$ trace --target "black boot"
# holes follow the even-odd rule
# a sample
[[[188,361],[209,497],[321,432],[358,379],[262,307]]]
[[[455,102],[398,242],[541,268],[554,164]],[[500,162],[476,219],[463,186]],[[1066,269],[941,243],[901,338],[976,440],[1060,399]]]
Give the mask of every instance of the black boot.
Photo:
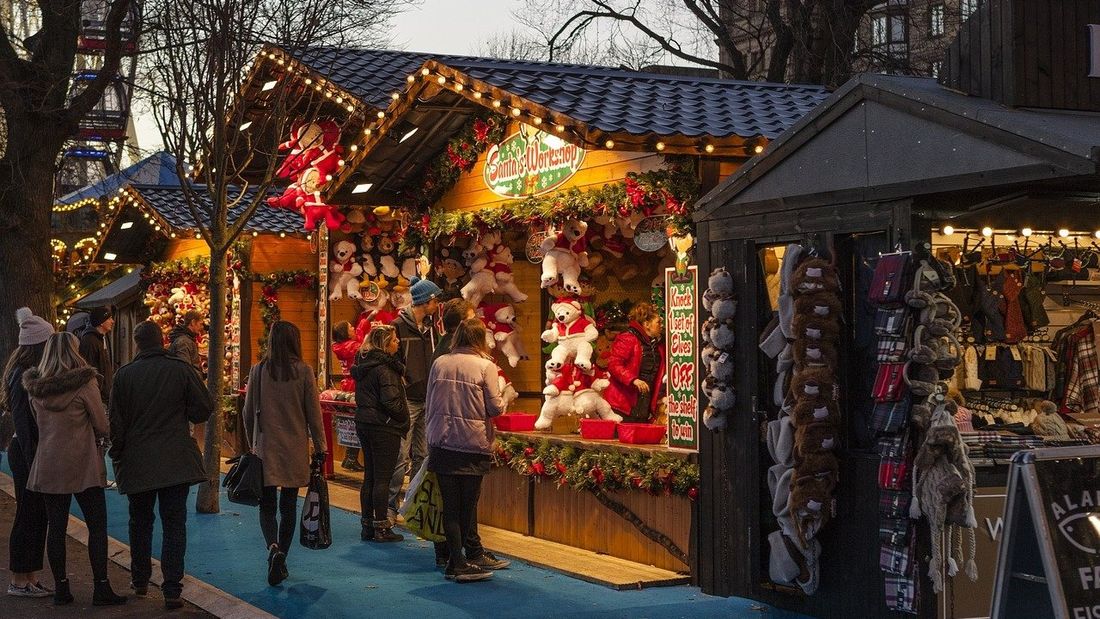
[[[108,579],[94,582],[93,606],[121,605],[126,603],[127,597],[115,594]]]
[[[363,522],[361,525],[361,541],[373,541],[375,537],[375,531],[373,523],[369,523]]]
[[[74,599],[70,591],[69,582],[67,579],[55,581],[54,604],[57,605],[66,605],[72,603]]]
[[[404,541],[403,535],[393,532],[392,526],[388,520],[374,521],[374,541],[383,543]]]
[[[353,472],[362,472],[365,468],[359,464],[357,460],[348,458],[345,458],[341,465],[343,469]]]

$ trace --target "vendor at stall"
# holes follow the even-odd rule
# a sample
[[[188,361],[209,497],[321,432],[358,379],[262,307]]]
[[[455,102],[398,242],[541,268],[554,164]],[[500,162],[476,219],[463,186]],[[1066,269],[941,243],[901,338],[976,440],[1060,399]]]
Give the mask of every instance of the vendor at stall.
[[[624,423],[647,423],[656,416],[660,399],[663,395],[665,368],[665,348],[663,340],[663,319],[656,307],[649,303],[639,303],[630,311],[630,326],[616,337],[612,345],[608,367],[610,384],[603,394],[614,411],[622,416]]]
[[[357,336],[357,332],[352,330],[351,322],[343,321],[334,326],[332,333],[332,350],[340,363],[345,376],[339,384],[340,390],[347,392],[355,392],[355,382],[349,373],[362,344],[362,339]],[[347,447],[344,460],[341,465],[344,469],[355,472],[362,471],[363,467],[358,462],[361,449],[354,447]]]

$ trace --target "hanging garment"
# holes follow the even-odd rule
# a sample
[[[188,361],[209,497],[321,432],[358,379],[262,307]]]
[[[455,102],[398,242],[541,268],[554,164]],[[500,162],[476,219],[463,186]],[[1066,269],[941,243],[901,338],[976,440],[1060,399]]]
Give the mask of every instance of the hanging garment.
[[[1100,411],[1100,362],[1098,362],[1096,345],[1091,326],[1087,330],[1083,330],[1074,338],[1073,355],[1068,367],[1062,412],[1094,413]]]
[[[978,300],[973,323],[975,337],[980,342],[986,343],[1004,341],[1005,337],[1004,307],[1005,299],[1003,294],[990,278],[986,278],[978,287]]]
[[[1005,270],[1002,274],[1002,290],[1004,297],[1004,314],[1005,332],[1004,341],[1008,343],[1018,343],[1026,337],[1028,332],[1021,308],[1021,293],[1023,289],[1019,279],[1018,271]]]
[[[1031,273],[1026,276],[1023,292],[1021,298],[1021,307],[1028,332],[1032,334],[1035,330],[1050,325],[1050,319],[1045,309],[1044,304],[1046,297],[1041,276]]]
[[[1023,358],[1024,368],[1024,384],[1026,389],[1037,391],[1046,391],[1047,380],[1046,377],[1046,366],[1047,356],[1042,347],[1029,344],[1019,346]]]

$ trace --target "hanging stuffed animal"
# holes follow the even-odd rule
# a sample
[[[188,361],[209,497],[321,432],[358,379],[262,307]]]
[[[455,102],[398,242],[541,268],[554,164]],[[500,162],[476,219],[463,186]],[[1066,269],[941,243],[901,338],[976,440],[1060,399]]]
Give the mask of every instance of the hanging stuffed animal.
[[[332,251],[333,258],[329,269],[333,276],[331,284],[332,292],[329,297],[330,300],[339,300],[345,293],[349,299],[361,299],[359,277],[363,274],[363,269],[355,259],[356,251],[356,246],[348,240],[341,240],[334,245]]]
[[[487,269],[488,261],[486,249],[479,241],[475,240],[463,252],[463,258],[467,267],[469,280],[461,289],[462,297],[476,307],[480,305],[485,296],[492,293],[495,288],[496,282],[493,272]]]
[[[368,277],[377,277],[378,273],[378,268],[375,262],[372,252],[374,249],[374,242],[372,236],[365,233],[360,236],[360,241],[359,246],[361,258],[360,263],[364,274]]]
[[[398,312],[393,309],[390,304],[391,298],[386,289],[386,283],[383,279],[376,283],[378,287],[378,294],[373,300],[359,299],[361,310],[356,326],[357,339],[365,340],[371,329],[375,326],[391,324],[398,317]],[[364,280],[360,287],[368,285],[371,280]]]
[[[335,206],[330,205],[325,202],[321,194],[321,189],[327,182],[319,169],[312,167],[303,172],[299,186],[303,194],[295,200],[305,219],[304,228],[310,231],[314,230],[322,220],[330,230],[339,229],[345,218]]]
[[[543,253],[541,287],[547,288],[553,285],[560,277],[564,288],[572,294],[577,294],[580,290],[578,279],[582,268],[588,265],[586,246],[584,240],[587,229],[587,223],[572,219],[565,222],[560,232],[549,236],[542,242],[541,249]]]
[[[380,273],[389,280],[396,282],[401,273],[397,264],[396,243],[388,233],[383,233],[376,238],[375,245],[375,250],[374,257],[378,264]]]
[[[583,313],[580,303],[575,299],[560,299],[551,305],[551,312],[554,318],[554,325],[542,333],[541,338],[544,342],[558,344],[552,352],[549,362],[559,368],[564,367],[570,360],[583,370],[591,370],[593,350],[592,344],[598,337],[599,333],[591,319]]]
[[[512,268],[514,258],[510,248],[499,241],[487,249],[487,270],[493,273],[495,280],[495,292],[507,295],[516,303],[525,302],[529,297],[518,289],[515,283]]]
[[[504,410],[507,411],[511,405],[518,397],[518,393],[510,381],[501,369],[498,368],[498,385],[504,405]]]
[[[529,358],[523,347],[519,331],[514,308],[507,304],[492,304],[479,307],[478,312],[482,317],[485,325],[502,354],[506,357],[510,366],[515,368],[520,360],[525,360]]]
[[[455,247],[445,246],[438,249],[436,256],[435,273],[437,277],[437,281],[444,292],[443,298],[448,299],[461,296],[461,290],[467,270],[460,251]]]
[[[545,400],[534,426],[536,430],[546,430],[551,428],[554,419],[559,416],[571,415],[573,411],[573,390],[574,374],[577,370],[576,366],[572,364],[557,366],[548,361],[545,367],[546,373],[546,385],[543,391]]]

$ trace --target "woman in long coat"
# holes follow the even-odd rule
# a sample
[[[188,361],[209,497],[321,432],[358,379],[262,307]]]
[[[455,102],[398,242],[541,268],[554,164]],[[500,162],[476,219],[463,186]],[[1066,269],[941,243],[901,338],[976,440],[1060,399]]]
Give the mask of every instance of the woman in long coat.
[[[323,460],[327,448],[320,411],[319,398],[313,369],[301,360],[301,338],[299,329],[290,322],[278,321],[272,325],[268,341],[268,350],[262,361],[250,370],[246,397],[242,412],[243,428],[249,444],[263,462],[264,487],[260,505],[260,523],[268,550],[268,583],[274,587],[287,578],[286,557],[292,541],[297,519],[297,501],[299,489],[309,484],[310,460],[308,439],[312,439],[314,460]]]

